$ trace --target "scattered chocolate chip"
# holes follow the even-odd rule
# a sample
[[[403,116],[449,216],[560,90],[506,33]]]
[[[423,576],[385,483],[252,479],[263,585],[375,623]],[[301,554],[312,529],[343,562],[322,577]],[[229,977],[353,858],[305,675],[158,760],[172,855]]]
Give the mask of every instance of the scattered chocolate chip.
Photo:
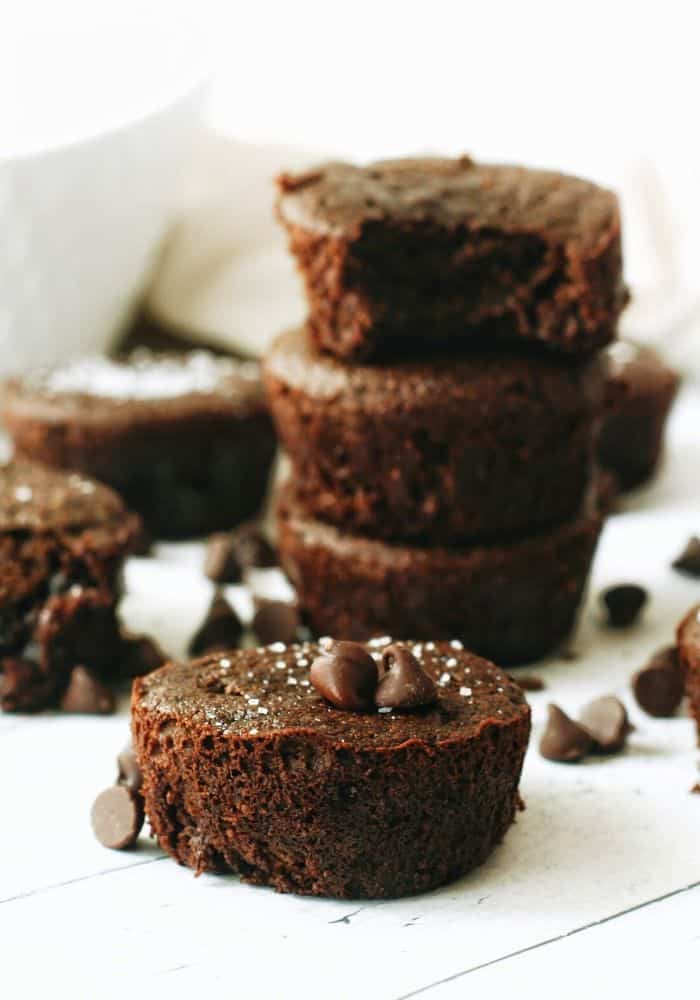
[[[700,577],[700,538],[696,536],[692,536],[688,541],[684,550],[672,563],[673,568],[693,577]]]
[[[167,661],[168,657],[154,640],[147,636],[137,636],[126,632],[123,636],[123,652],[120,660],[119,673],[121,677],[131,678],[146,675],[161,666]]]
[[[588,732],[580,725],[569,717],[556,704],[549,704],[548,709],[548,719],[546,727],[541,738],[539,750],[542,756],[549,760],[560,762],[578,762],[592,749],[593,742]]]
[[[408,647],[398,644],[392,644],[385,648],[382,659],[382,663],[385,673],[376,690],[375,703],[378,708],[409,709],[433,705],[438,699],[438,691],[435,682],[422,668],[419,662]]]
[[[0,661],[0,708],[7,712],[36,712],[47,706],[52,694],[48,679],[35,662],[21,657],[6,657]]]
[[[238,583],[242,578],[242,571],[236,553],[231,533],[225,532],[211,535],[209,539],[205,558],[204,573],[211,580],[218,583]]]
[[[511,675],[514,682],[524,691],[528,691],[535,692],[544,690],[546,686],[544,681],[540,676],[524,674],[522,675]]]
[[[290,644],[297,641],[300,624],[300,615],[297,607],[293,604],[281,601],[255,598],[256,609],[252,624],[253,631],[261,645],[268,645],[275,642]]]
[[[142,784],[142,775],[138,760],[132,744],[130,742],[121,752],[117,758],[118,771],[117,784],[125,786],[135,792],[139,792]]]
[[[96,798],[91,811],[91,820],[94,833],[98,840],[103,846],[114,849],[123,849],[133,846],[142,828],[144,821],[144,808],[142,796],[122,783],[105,790]]]
[[[151,536],[145,525],[142,522],[132,540],[131,547],[131,555],[147,557],[151,552],[153,541]]]
[[[631,729],[624,704],[617,698],[613,696],[602,696],[589,703],[583,710],[578,721],[590,735],[594,742],[593,750],[603,753],[614,753],[623,749],[628,735]]]
[[[60,701],[60,706],[63,711],[76,714],[111,714],[115,709],[115,701],[113,693],[83,666],[79,665],[73,668],[68,685],[63,694]]]
[[[696,783],[691,787],[690,792],[692,794],[700,794],[700,783]]]
[[[201,655],[208,652],[230,649],[235,647],[243,632],[243,627],[235,611],[221,593],[217,591],[213,598],[205,618],[202,624],[193,637],[189,645],[189,655]]]
[[[602,591],[601,600],[605,610],[607,623],[611,628],[624,628],[633,624],[638,617],[647,600],[648,595],[645,589],[635,584],[620,584]]]
[[[256,524],[245,524],[234,530],[231,535],[231,541],[238,563],[244,572],[253,568],[268,568],[278,565],[277,555],[274,549]]]
[[[366,710],[372,707],[379,676],[377,665],[362,644],[346,641],[335,642],[327,652],[319,656],[313,661],[310,671],[310,681],[321,695],[338,708],[354,711]]]
[[[679,657],[677,647],[671,645],[656,652],[647,665],[634,675],[631,682],[633,691],[638,704],[645,712],[655,717],[670,717],[674,715],[682,700],[684,693],[684,672]]]

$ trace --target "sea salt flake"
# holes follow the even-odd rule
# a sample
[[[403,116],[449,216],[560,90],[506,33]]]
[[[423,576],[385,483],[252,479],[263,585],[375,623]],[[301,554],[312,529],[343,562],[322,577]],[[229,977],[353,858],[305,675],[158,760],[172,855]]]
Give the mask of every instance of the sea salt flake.
[[[451,675],[447,672],[443,672],[438,680],[438,684],[443,687],[449,684],[451,680]]]
[[[271,652],[280,653],[284,652],[286,648],[285,644],[281,642],[276,642],[271,644],[268,648],[269,648]]]
[[[285,661],[283,660],[276,660],[275,665],[276,669],[281,670],[282,670],[286,669],[287,665]]]
[[[258,710],[258,714],[261,715],[267,715],[269,710],[267,708],[263,707],[259,707]]]
[[[287,679],[287,684],[291,686],[295,686],[299,683],[298,682],[296,678],[290,675]]]
[[[472,694],[472,688],[465,686],[461,686],[459,689],[459,694],[464,697],[470,697]]]
[[[452,657],[451,657],[446,660],[446,664],[445,665],[449,668],[453,668],[457,666],[458,662],[456,658]]]
[[[299,682],[301,686],[308,687],[310,682],[306,679],[303,679]]]
[[[15,487],[14,496],[17,501],[24,503],[30,501],[33,496],[33,492],[30,486],[22,485]]]
[[[392,712],[392,708],[390,707],[382,707],[378,709],[378,713],[381,714],[387,714]]]
[[[258,698],[250,697],[248,697],[247,700],[249,705],[253,707],[257,706],[260,703]]]
[[[462,642],[458,640],[451,640],[450,645],[453,649],[458,650],[463,650],[464,647]]]
[[[229,668],[231,665],[231,660],[227,658],[223,658],[219,660],[219,666],[223,668]]]

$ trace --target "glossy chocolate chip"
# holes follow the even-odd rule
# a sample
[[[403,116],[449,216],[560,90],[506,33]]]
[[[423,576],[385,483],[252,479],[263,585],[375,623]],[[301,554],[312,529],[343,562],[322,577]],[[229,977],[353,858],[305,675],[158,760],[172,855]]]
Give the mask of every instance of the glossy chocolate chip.
[[[346,641],[340,641],[333,644],[327,652],[319,656],[313,661],[310,672],[310,681],[321,695],[338,708],[353,711],[362,711],[372,708],[379,675],[377,665],[362,644]]]
[[[595,743],[593,749],[601,753],[614,753],[623,749],[630,729],[627,712],[623,703],[616,697],[610,695],[600,697],[589,703],[583,710],[579,718],[579,722],[589,734]]]
[[[438,691],[435,682],[422,668],[418,660],[407,646],[393,643],[384,650],[382,663],[385,673],[377,688],[375,702],[378,708],[410,709],[432,705],[438,700]]]
[[[621,584],[609,588],[602,592],[601,601],[605,611],[607,624],[613,628],[624,628],[633,625],[647,601],[648,596],[646,590],[637,584]]]
[[[232,546],[239,564],[243,571],[255,568],[267,568],[276,566],[278,562],[276,551],[269,542],[256,524],[245,524],[234,530],[231,535]]]
[[[674,569],[693,577],[700,577],[700,538],[694,536],[689,539],[683,552],[672,563]]]
[[[7,712],[36,712],[47,706],[53,693],[47,677],[34,661],[19,657],[6,657],[0,661],[0,708]]]
[[[221,593],[217,592],[213,598],[204,621],[191,640],[189,647],[189,654],[194,656],[210,652],[235,648],[243,632],[243,627],[235,611]]]
[[[143,826],[144,820],[144,810],[143,799],[139,793],[122,784],[104,790],[97,798],[92,806],[91,819],[93,830],[98,840],[103,846],[113,849],[123,849],[133,846]]]
[[[555,704],[549,704],[548,709],[548,720],[540,742],[540,752],[542,756],[549,760],[560,762],[578,762],[591,751],[593,744],[591,737],[584,727],[573,720]]]
[[[69,682],[60,700],[60,708],[67,713],[82,714],[112,714],[115,709],[115,699],[113,693],[99,680],[83,666],[79,665],[72,669]]]
[[[634,695],[638,704],[646,713],[655,717],[670,717],[675,714],[683,698],[685,682],[683,669],[679,657],[677,647],[671,646],[659,650],[652,658],[647,665],[634,675],[631,682]]]
[[[117,784],[125,786],[133,791],[139,791],[142,784],[142,775],[138,760],[132,744],[130,742],[121,752],[117,758],[118,773]]]
[[[164,664],[167,660],[167,656],[156,642],[148,636],[138,636],[127,633],[124,637],[123,652],[119,666],[119,675],[128,678],[146,675]]]
[[[282,642],[288,645],[297,641],[301,622],[298,608],[293,604],[281,601],[255,598],[256,609],[252,624],[253,631],[261,645],[268,645],[275,642]]]
[[[218,583],[238,583],[242,578],[242,571],[236,553],[232,537],[229,532],[215,533],[209,539],[205,558],[204,573],[211,580]]]

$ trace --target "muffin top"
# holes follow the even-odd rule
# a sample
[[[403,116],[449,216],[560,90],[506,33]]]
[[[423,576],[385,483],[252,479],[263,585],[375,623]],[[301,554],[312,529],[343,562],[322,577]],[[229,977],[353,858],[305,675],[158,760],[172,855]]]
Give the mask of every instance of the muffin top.
[[[181,353],[155,353],[140,348],[124,359],[91,356],[74,359],[56,368],[38,370],[6,382],[3,396],[4,410],[15,414],[25,412],[43,419],[78,418],[97,421],[141,417],[147,419],[155,414],[180,413],[203,408],[245,413],[263,409],[264,404],[258,363],[217,356],[204,350]]]
[[[132,518],[120,497],[109,488],[80,474],[67,472],[21,460],[16,460],[0,466],[0,529],[4,532],[26,532],[77,531],[93,528],[105,528],[113,524],[123,524],[126,518]]]
[[[412,158],[381,161],[362,166],[339,162],[328,162],[300,174],[283,174],[278,180],[278,211],[283,222],[319,232],[346,233],[361,228],[364,223],[390,220],[401,223],[432,222],[448,227],[463,225],[476,229],[495,229],[515,235],[534,234],[555,243],[575,241],[581,248],[593,250],[603,234],[619,228],[619,208],[615,194],[583,179],[551,171],[508,165],[477,164],[468,155],[456,159],[434,158]]]
[[[431,412],[456,406],[465,424],[483,425],[484,420],[494,419],[494,404],[504,406],[511,398],[522,413],[541,412],[550,421],[554,412],[563,426],[571,415],[586,411],[600,411],[603,399],[605,367],[597,358],[573,361],[524,352],[496,350],[473,351],[467,354],[433,354],[429,360],[414,358],[381,365],[360,364],[348,365],[313,349],[302,328],[283,333],[269,349],[264,362],[264,374],[317,400],[367,412],[426,410]]]
[[[243,738],[303,731],[352,750],[396,747],[413,740],[433,745],[476,737],[486,726],[511,724],[529,716],[529,708],[520,688],[501,669],[465,650],[459,641],[405,642],[422,667],[436,682],[439,695],[436,705],[406,711],[378,709],[366,713],[337,709],[324,699],[310,682],[310,667],[315,657],[327,651],[333,640],[325,639],[289,646],[279,642],[266,647],[211,654],[191,664],[170,664],[142,679],[135,688],[134,703],[142,711],[155,712],[191,724],[212,727]],[[382,636],[364,644],[375,660],[380,661],[384,650],[393,640]]]

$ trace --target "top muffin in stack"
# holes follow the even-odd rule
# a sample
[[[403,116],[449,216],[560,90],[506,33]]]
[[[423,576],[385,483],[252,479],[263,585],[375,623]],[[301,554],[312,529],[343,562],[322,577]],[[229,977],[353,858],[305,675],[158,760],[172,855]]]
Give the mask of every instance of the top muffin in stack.
[[[280,549],[313,628],[354,638],[385,632],[398,636],[459,638],[478,651],[506,662],[539,657],[561,641],[571,628],[602,522],[606,499],[594,475],[592,458],[604,394],[604,368],[596,353],[612,339],[627,296],[622,276],[619,212],[615,195],[590,183],[555,173],[516,167],[479,165],[466,158],[387,161],[363,168],[331,163],[302,175],[280,177],[278,209],[305,282],[310,308],[307,330],[285,334],[271,349],[264,368],[268,399],[294,471],[280,506]]]

